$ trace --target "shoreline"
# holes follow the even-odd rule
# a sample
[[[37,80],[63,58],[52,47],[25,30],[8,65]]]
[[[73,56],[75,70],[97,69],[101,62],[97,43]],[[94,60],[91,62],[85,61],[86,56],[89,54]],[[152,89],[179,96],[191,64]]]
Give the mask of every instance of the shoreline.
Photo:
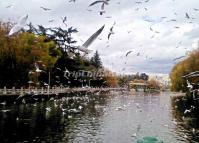
[[[171,95],[169,96],[174,97],[182,97],[186,96],[186,93],[178,92],[171,92]]]
[[[24,103],[24,99],[26,103],[27,102],[35,102],[39,101],[48,100],[52,97],[54,98],[54,97],[58,98],[74,96],[87,94],[91,94],[108,93],[112,91],[122,91],[129,90],[126,88],[57,88],[53,89],[49,89],[51,90],[43,89],[36,89],[32,90],[28,89],[16,89],[14,92],[13,89],[6,89],[6,92],[2,92],[2,89],[0,89],[0,104],[3,103]],[[5,90],[4,88],[3,90]]]

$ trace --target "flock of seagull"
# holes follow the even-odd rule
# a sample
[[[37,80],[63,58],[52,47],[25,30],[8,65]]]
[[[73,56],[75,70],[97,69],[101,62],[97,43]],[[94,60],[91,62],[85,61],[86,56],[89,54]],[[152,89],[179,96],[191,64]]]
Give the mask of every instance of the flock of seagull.
[[[104,106],[99,104],[100,100],[103,100],[103,98],[109,98],[107,97],[102,96],[98,93],[90,94],[83,94],[79,93],[74,96],[70,96],[58,98],[51,97],[49,100],[49,104],[47,104],[43,111],[48,116],[51,112],[56,111],[57,113],[61,113],[63,117],[69,119],[73,118],[77,115],[75,114],[80,114],[84,112],[89,104],[92,104],[95,109],[96,112],[101,111],[102,111],[104,116],[108,115],[108,110],[112,109],[112,112],[124,112],[127,110],[135,112],[135,114],[139,116],[139,115],[144,114],[147,110],[147,117],[146,122],[152,123],[156,120],[154,116],[151,116],[157,112],[156,110],[161,110],[159,111],[165,110],[171,111],[172,113],[174,108],[178,108],[177,104],[170,110],[169,105],[165,104],[162,105],[158,104],[154,104],[159,100],[159,96],[158,96],[154,98],[146,98],[148,99],[144,102],[140,102],[143,101],[139,99],[143,99],[144,95],[139,95],[138,97],[130,96],[126,96],[130,93],[122,92],[124,93],[116,92],[112,92],[111,95],[114,95],[114,98],[110,98],[112,103],[113,102],[115,103],[110,105],[112,106]],[[142,127],[142,124],[138,122],[135,131],[131,136],[136,139]],[[0,111],[4,113],[11,112],[12,112],[12,109],[8,108],[6,102],[2,102],[0,105],[3,109]],[[192,112],[196,107],[192,105],[190,109],[185,109],[184,114],[185,115],[181,117],[184,122],[186,120],[186,116]],[[34,107],[38,107],[40,103],[35,99],[35,102],[34,102],[30,104],[23,101],[22,102],[26,107],[30,106],[34,108]],[[148,112],[148,109],[145,111],[143,106],[147,104],[148,105],[154,106],[155,105],[159,107],[155,108],[151,108]],[[174,119],[170,122],[175,125],[175,126],[185,124],[182,122],[178,121]],[[20,116],[16,116],[16,122],[23,121],[25,117]],[[196,135],[198,131],[197,132],[195,128],[191,128],[191,134]],[[173,125],[167,124],[161,123],[161,127],[162,126],[167,128]],[[182,100],[186,100],[184,99],[180,99],[178,98],[174,100],[175,103],[179,102]],[[186,134],[182,137],[185,138],[189,138]],[[124,102],[119,102],[121,100]],[[95,120],[95,118],[92,119]]]
[[[85,54],[85,55],[90,53],[93,51],[88,49],[88,48],[96,39],[101,33],[103,30],[105,25],[103,25],[100,29],[89,38],[88,39],[82,46],[78,46],[77,49]],[[20,18],[17,23],[10,31],[8,35],[9,36],[11,36],[17,33],[23,29],[26,24],[28,17],[28,15],[25,15]],[[91,7],[96,5],[100,5],[100,15],[103,15],[105,12],[105,6],[109,5],[110,4],[110,0],[96,0],[88,5],[88,7]],[[109,32],[107,36],[107,39],[109,42],[111,35],[115,34],[114,30],[113,32],[114,27],[116,24],[116,22],[114,22],[114,23],[111,27]],[[155,35],[160,33],[160,31],[156,30],[151,26],[150,26],[149,30],[153,33],[155,34],[150,37],[152,40],[155,36]],[[144,53],[143,53],[138,52],[134,54],[138,57],[139,56],[145,57],[145,58],[150,60],[153,58],[148,55],[144,55]],[[147,0],[143,1],[136,1],[135,4],[136,4],[139,6],[140,6],[145,3],[149,3],[150,1],[151,0]],[[177,20],[175,19],[170,19],[166,16],[162,16],[161,19],[168,19],[167,22],[177,22]],[[186,55],[182,55],[184,56],[176,57],[173,59],[171,59],[175,62],[182,59],[186,57]],[[185,18],[189,20],[192,20],[197,19],[192,17],[186,12],[185,14]],[[45,11],[49,11],[52,9],[45,7],[41,6],[40,8]],[[154,20],[149,18],[144,20],[150,23],[152,23],[156,21]],[[126,58],[129,54],[133,53],[133,50],[130,50],[125,52]],[[67,19],[66,15],[65,17],[62,17],[62,21],[65,25],[67,20]],[[177,48],[179,48],[182,43],[182,41],[180,41],[176,47]],[[6,6],[6,8],[11,8],[13,5],[14,4]],[[69,0],[69,2],[76,2],[76,0]],[[177,26],[174,26],[174,28],[178,29],[181,27]],[[195,8],[192,10],[197,11],[199,11],[199,9]],[[146,12],[149,9],[145,7],[144,8]],[[48,21],[51,22],[55,21],[52,19]],[[112,18],[111,16],[107,16],[106,18]],[[138,11],[140,9],[138,8],[134,11]],[[128,33],[130,33],[133,31],[129,30]],[[121,4],[121,2],[117,2],[117,4]],[[93,10],[87,9],[88,11],[92,11]],[[191,21],[189,21],[189,23],[194,23]],[[107,48],[110,46],[108,45],[105,47]],[[173,14],[177,15],[179,14],[175,13]],[[98,38],[98,40],[101,40],[101,38]],[[71,55],[74,56],[74,54]],[[140,46],[142,46],[141,44]]]
[[[82,95],[82,93],[77,93],[79,94],[75,94],[75,96],[70,96],[59,98],[51,97],[48,101],[54,104],[48,105],[50,106],[45,107],[45,112],[48,113],[52,111],[55,108],[61,112],[63,116],[67,117],[69,119],[74,117],[76,113],[77,114],[83,112],[83,109],[86,108],[87,104],[92,101],[96,99],[99,96],[96,96],[96,95],[100,94],[96,92],[94,97],[96,98],[92,98],[92,93],[91,95],[89,94]],[[12,110],[6,107],[7,103],[5,102],[1,102],[0,104],[1,108],[3,108],[0,112],[6,113],[7,112],[12,112]],[[29,103],[27,103],[25,99],[22,100],[22,104],[27,105],[32,105],[33,107],[37,107],[39,103],[37,98],[36,97],[34,98],[35,102]],[[19,120],[23,118],[24,117],[17,117],[16,120]],[[43,99],[42,97],[42,101],[45,101],[44,97]],[[74,94],[73,92],[72,94]],[[21,98],[20,96],[19,98]]]
[[[52,101],[54,107],[59,108],[63,115],[67,115],[69,117],[67,118],[72,118],[72,114],[82,112],[86,105],[90,102],[90,99],[87,95],[83,97],[79,96],[75,97],[64,97],[60,99],[56,99],[52,98],[49,100]],[[105,26],[104,24],[101,28],[100,28],[85,41],[82,45],[77,47],[77,49],[85,54],[88,54],[92,51],[88,48],[96,39],[101,40],[99,36],[102,32]],[[17,23],[13,26],[8,34],[8,36],[12,36],[16,34],[22,30],[26,25],[27,19],[28,19],[28,15],[24,15],[19,19]],[[105,6],[109,4],[110,0],[98,0],[93,2],[87,7],[91,7],[95,5],[100,5],[100,15],[103,15],[105,12]],[[115,21],[112,26],[110,28],[109,32],[107,36],[107,40],[110,40],[111,36],[116,33],[114,31],[114,25],[115,27],[116,23]],[[184,111],[185,116],[193,111],[196,108],[192,105],[191,108]],[[124,105],[126,106],[119,106],[114,110],[119,111],[124,111],[125,109],[128,105]],[[155,34],[159,34],[161,32],[157,30],[156,30],[151,26],[150,25],[149,30]],[[143,112],[139,103],[135,103],[136,107],[136,112]],[[150,2],[150,0],[147,0],[143,1],[136,1],[135,3],[139,5]],[[36,67],[35,73],[45,72],[41,70],[37,64],[35,64],[35,69]],[[177,61],[186,57],[184,54],[183,56],[177,57],[173,59],[173,61]],[[191,17],[188,13],[185,13],[185,18],[190,20],[195,18]],[[133,50],[130,50],[125,53],[125,57],[128,57],[132,52],[133,54]],[[46,107],[45,109],[47,113],[52,111],[52,107]],[[68,69],[65,68],[64,75],[67,79],[67,74],[69,73]],[[187,80],[187,87],[191,90],[193,87]],[[49,11],[52,9],[44,7],[39,7],[45,11]],[[67,17],[62,17],[62,22],[66,24],[67,20]],[[76,101],[83,101],[81,105],[75,106],[75,102],[79,103],[81,103]],[[174,19],[170,19],[166,22],[175,22],[178,20]],[[144,20],[150,23],[154,21],[150,19],[149,19]],[[136,56],[140,56],[143,54],[137,51]],[[195,128],[192,128],[192,129],[193,134],[197,133],[196,132]],[[177,48],[182,44],[181,40],[176,47]],[[72,100],[74,103],[70,104],[65,104]],[[10,110],[4,109],[6,110],[1,110],[1,112],[7,112]],[[172,122],[176,125],[179,123],[175,120]],[[141,127],[142,126],[138,126],[136,131],[139,131]],[[138,133],[134,133],[132,136],[136,137]],[[69,0],[69,2],[76,2],[76,0]],[[178,29],[181,27],[177,26],[174,26],[174,28]],[[7,104],[4,102],[0,104],[4,106]],[[5,8],[10,8],[14,5],[10,5]],[[154,35],[149,38],[153,39],[155,37]],[[168,17],[161,17],[162,19],[166,19]],[[149,9],[145,7],[144,10],[146,11]],[[195,73],[188,75],[189,76],[195,75]],[[194,9],[194,11],[199,11],[199,9]],[[49,22],[53,22],[55,20],[49,20]],[[144,57],[151,59],[147,55]],[[175,102],[176,102],[180,101],[177,98]],[[135,11],[136,11],[140,10],[139,9],[138,7]],[[132,32],[133,31],[129,30],[128,33]],[[33,106],[37,106],[36,102]],[[16,118],[16,120],[20,120],[20,118]],[[168,125],[164,125],[162,126],[168,127]],[[116,3],[120,5],[120,2]],[[105,17],[108,18],[112,18],[110,17]],[[88,11],[92,11],[90,10],[88,9]],[[152,118],[151,121],[152,123]]]

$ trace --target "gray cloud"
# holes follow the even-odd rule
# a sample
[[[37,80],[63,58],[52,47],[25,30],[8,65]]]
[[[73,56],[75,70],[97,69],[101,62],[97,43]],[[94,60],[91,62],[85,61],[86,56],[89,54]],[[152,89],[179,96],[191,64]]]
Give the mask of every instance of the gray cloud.
[[[100,6],[98,5],[92,7],[88,7],[89,4],[95,0],[78,0],[74,3],[70,3],[66,0],[7,0],[5,1],[0,1],[0,19],[4,21],[16,21],[21,16],[25,14],[29,14],[29,18],[28,21],[36,25],[41,24],[47,26],[64,26],[61,21],[61,17],[67,16],[68,24],[77,28],[79,32],[75,36],[80,44],[83,42],[79,39],[85,40],[100,27],[104,24],[106,25],[104,30],[100,37],[103,40],[96,40],[89,48],[93,50],[93,51],[98,50],[105,66],[116,72],[123,72],[127,73],[134,72],[165,73],[169,73],[173,65],[172,59],[186,54],[186,49],[192,50],[192,45],[199,35],[198,26],[199,21],[198,17],[199,13],[193,10],[199,4],[198,0],[187,1],[171,0],[151,0],[147,3],[139,5],[135,3],[135,0],[111,0],[109,5],[105,7],[106,13],[102,16],[99,15]],[[107,36],[110,28],[115,21],[116,23],[114,30],[115,34],[110,39],[108,43]],[[51,11],[43,11],[40,6],[51,8]],[[185,14],[187,12],[192,17],[196,19],[186,19]],[[125,54],[130,50],[134,51],[126,58]],[[150,30],[151,25],[154,31],[158,31],[161,33],[155,33]],[[13,4],[12,8],[6,8],[9,4]],[[176,19],[176,22],[167,22],[172,19]],[[54,22],[50,23],[48,22],[54,18]],[[139,52],[142,56],[135,56]],[[181,40],[181,44],[177,49],[178,44]],[[155,22],[148,22],[146,20],[152,20]],[[90,12],[86,10],[86,9],[93,10]],[[166,19],[162,19],[161,17],[167,17]],[[116,3],[120,1],[120,5]],[[139,11],[135,11],[138,7]],[[143,9],[147,7],[147,11]],[[145,58],[153,58],[150,60]],[[109,16],[112,18],[105,18]]]
[[[194,29],[193,28],[190,32],[186,32],[184,35],[184,36],[188,36],[189,39],[199,38],[199,27],[198,27]]]

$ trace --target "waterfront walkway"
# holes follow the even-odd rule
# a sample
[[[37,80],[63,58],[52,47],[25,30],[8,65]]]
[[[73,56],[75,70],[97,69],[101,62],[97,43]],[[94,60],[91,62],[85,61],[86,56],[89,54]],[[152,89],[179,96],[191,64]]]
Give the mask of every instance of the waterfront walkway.
[[[4,89],[0,89],[0,96],[11,95],[18,95],[16,96],[28,94],[41,95],[55,95],[53,94],[57,95],[67,93],[84,92],[88,92],[92,93],[99,92],[103,92],[116,91],[127,90],[127,88],[93,88],[89,87],[73,88],[65,88],[59,87],[48,89],[49,88],[44,88],[36,89],[38,88],[30,89],[31,88],[27,89],[23,89],[25,88],[17,89],[13,88],[11,89],[7,89],[5,86]]]

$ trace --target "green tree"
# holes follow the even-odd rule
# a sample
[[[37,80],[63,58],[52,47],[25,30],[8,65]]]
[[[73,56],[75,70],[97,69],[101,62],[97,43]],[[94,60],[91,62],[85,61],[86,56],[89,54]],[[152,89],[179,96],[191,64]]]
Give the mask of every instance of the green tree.
[[[188,91],[187,84],[186,80],[188,80],[192,83],[197,84],[199,83],[199,77],[196,77],[184,78],[181,76],[188,74],[192,72],[199,71],[199,50],[195,50],[187,56],[187,58],[180,62],[175,65],[172,70],[170,74],[171,82],[171,90],[174,91]]]
[[[26,85],[29,79],[29,74],[28,74],[30,70],[34,71],[35,69],[35,62],[40,61],[42,61],[42,68],[43,70],[47,70],[48,68],[53,67],[61,53],[60,53],[59,49],[56,49],[56,45],[55,42],[51,41],[45,41],[46,37],[44,36],[39,36],[32,33],[22,32],[9,37],[7,35],[12,25],[13,24],[7,23],[2,23],[1,21],[0,26],[0,85],[1,87],[6,86],[10,87],[15,86],[21,86]]]
[[[98,52],[97,50],[94,54],[94,55],[91,59],[91,64],[97,68],[98,69],[102,67],[102,63]]]

